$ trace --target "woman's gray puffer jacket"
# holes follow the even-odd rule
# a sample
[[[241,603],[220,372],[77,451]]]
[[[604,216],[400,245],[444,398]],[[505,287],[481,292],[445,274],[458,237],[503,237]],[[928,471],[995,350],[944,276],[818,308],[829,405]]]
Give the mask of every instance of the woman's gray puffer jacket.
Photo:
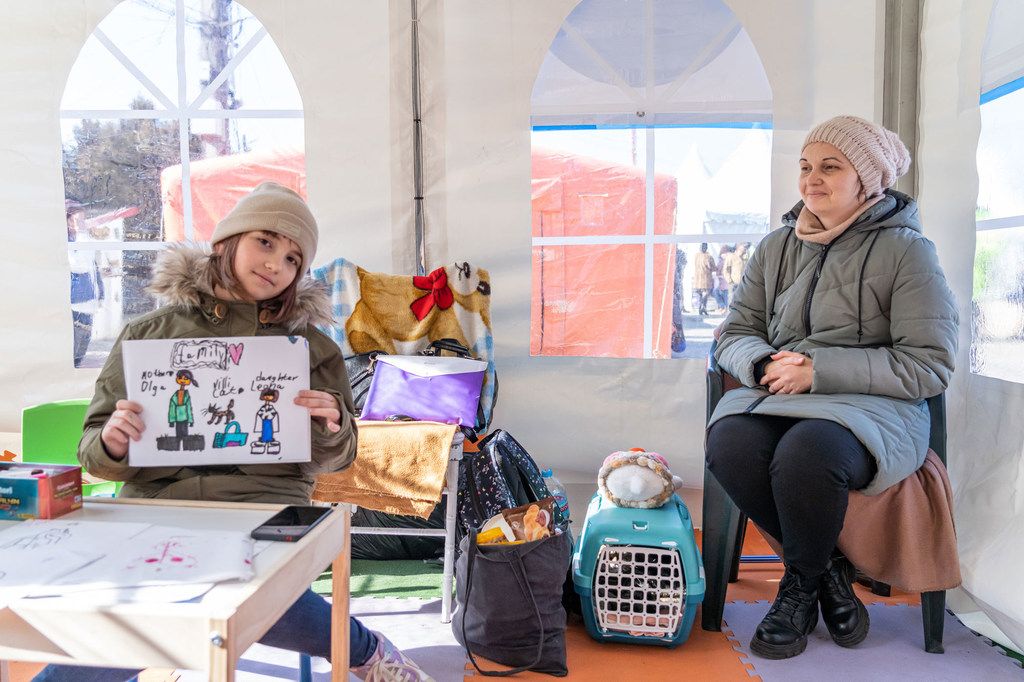
[[[929,416],[924,400],[945,390],[952,374],[957,347],[958,311],[931,242],[921,234],[916,202],[905,194],[889,189],[883,199],[866,210],[855,223],[828,246],[797,239],[795,228],[802,201],[784,216],[784,226],[764,237],[751,258],[723,326],[715,356],[721,367],[745,385],[724,394],[708,425],[725,416],[743,413],[827,419],[849,428],[877,459],[878,473],[863,493],[877,494],[914,472],[922,464],[928,448]],[[813,359],[813,383],[809,393],[772,395],[755,380],[755,364],[778,350],[796,351]]]

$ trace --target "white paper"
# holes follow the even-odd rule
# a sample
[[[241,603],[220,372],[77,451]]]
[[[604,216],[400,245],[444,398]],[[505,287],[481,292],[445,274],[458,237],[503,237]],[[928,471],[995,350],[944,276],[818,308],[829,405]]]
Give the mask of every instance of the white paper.
[[[49,596],[96,590],[104,591],[175,586],[191,586],[181,590],[164,590],[162,598],[177,601],[191,598],[208,590],[210,584],[231,581],[246,581],[252,577],[252,540],[245,531],[210,531],[151,525],[130,538],[115,544],[108,544],[104,556],[33,591],[32,596]]]
[[[32,593],[37,589],[100,559],[109,543],[118,543],[146,528],[148,524],[110,524],[91,522],[30,520],[0,531],[0,609],[11,601]]]
[[[265,336],[192,339],[130,340],[122,344],[127,397],[143,406],[142,418],[146,426],[141,442],[129,442],[129,463],[133,466],[186,466],[227,464],[254,464],[310,461],[310,418],[308,410],[293,403],[300,390],[309,389],[309,356],[307,339],[293,336]]]
[[[376,361],[380,363],[389,364],[408,373],[418,376],[435,376],[481,372],[486,371],[487,363],[480,360],[446,356],[412,356],[378,355]]]

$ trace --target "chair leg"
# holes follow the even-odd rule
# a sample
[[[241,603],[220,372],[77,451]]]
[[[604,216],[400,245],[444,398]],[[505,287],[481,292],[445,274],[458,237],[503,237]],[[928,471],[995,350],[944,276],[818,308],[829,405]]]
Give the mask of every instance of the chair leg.
[[[944,650],[942,643],[944,627],[945,603],[945,591],[921,592],[923,626],[924,632],[925,650],[930,653],[943,654]]]
[[[312,682],[311,661],[310,655],[306,654],[300,654],[299,669],[299,682]]]
[[[737,582],[738,578],[738,572],[742,557],[742,550],[747,524],[744,518],[743,522],[737,524],[736,536],[732,558],[729,577],[729,583]]]
[[[743,515],[731,500],[711,473],[705,469],[703,497],[702,555],[705,572],[705,594],[702,603],[702,629],[720,632],[725,599],[734,556],[740,553],[736,543],[739,526],[745,523]]]

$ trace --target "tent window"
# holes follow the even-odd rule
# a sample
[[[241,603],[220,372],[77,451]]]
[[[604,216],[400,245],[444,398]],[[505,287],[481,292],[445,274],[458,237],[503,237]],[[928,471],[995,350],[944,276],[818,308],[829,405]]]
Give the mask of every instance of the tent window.
[[[234,0],[125,0],[103,19],[86,41],[71,70],[62,98],[60,117],[71,280],[70,299],[75,336],[74,362],[77,367],[101,366],[123,323],[154,308],[154,301],[144,291],[157,250],[172,241],[208,241],[214,226],[241,196],[263,180],[275,180],[305,194],[302,102],[283,56],[258,20]]]
[[[736,17],[721,0],[644,0],[637,2],[583,0],[562,24],[539,71],[531,99],[532,146],[533,298],[531,314],[531,354],[633,358],[705,357],[712,332],[726,311],[729,285],[722,267],[730,251],[756,244],[767,231],[770,197],[771,91],[757,52]],[[694,264],[703,242],[715,265],[711,286],[695,278]]]
[[[1024,114],[1024,38],[1015,28],[1024,20],[1024,5],[1010,0],[996,0],[992,11],[982,59],[981,130],[977,154],[979,186],[976,214],[977,234],[973,284],[971,370],[975,373],[1024,383],[1024,173],[1019,162],[1024,155],[1024,132],[1020,124]]]

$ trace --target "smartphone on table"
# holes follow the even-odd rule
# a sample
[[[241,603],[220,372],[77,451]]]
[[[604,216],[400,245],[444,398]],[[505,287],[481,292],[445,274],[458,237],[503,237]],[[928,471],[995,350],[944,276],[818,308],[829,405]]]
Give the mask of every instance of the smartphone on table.
[[[260,540],[284,541],[293,542],[297,541],[307,534],[311,529],[332,511],[331,507],[300,506],[294,505],[285,507],[259,526],[252,530],[251,537]]]

